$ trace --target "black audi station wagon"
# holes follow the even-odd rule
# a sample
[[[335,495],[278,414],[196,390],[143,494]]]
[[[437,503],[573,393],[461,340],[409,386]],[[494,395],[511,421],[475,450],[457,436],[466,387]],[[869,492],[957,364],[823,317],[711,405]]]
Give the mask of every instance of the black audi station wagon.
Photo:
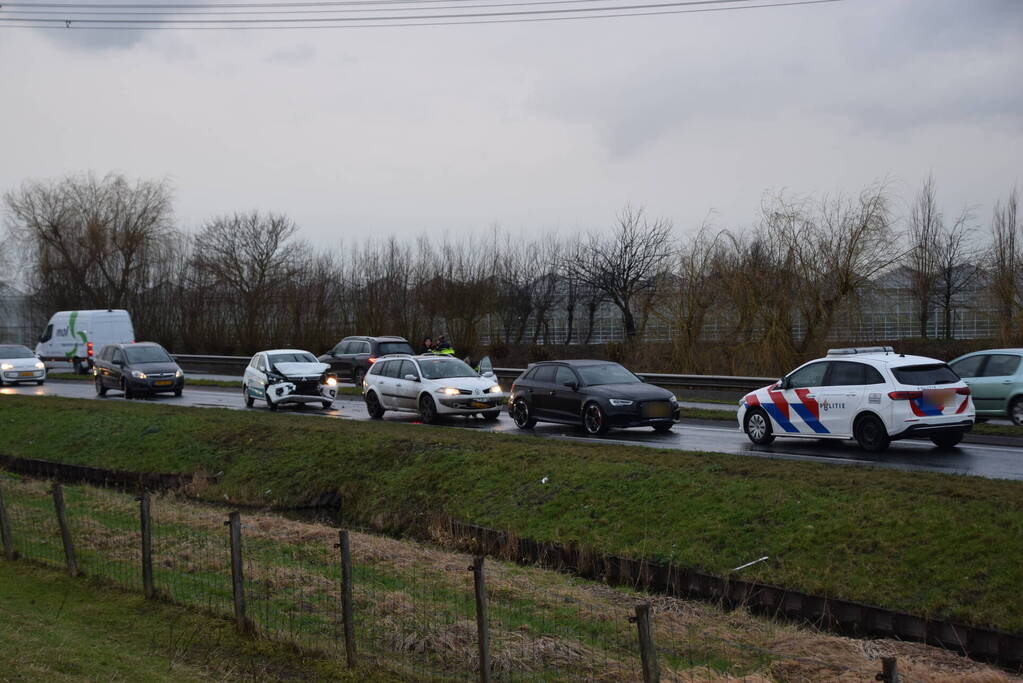
[[[679,409],[676,397],[670,391],[644,382],[641,378],[617,363],[597,360],[542,361],[531,366],[512,384],[509,409],[511,416],[520,429],[531,429],[538,421],[581,425],[591,435],[605,434],[609,428],[651,426],[656,432],[668,432],[679,418]]]

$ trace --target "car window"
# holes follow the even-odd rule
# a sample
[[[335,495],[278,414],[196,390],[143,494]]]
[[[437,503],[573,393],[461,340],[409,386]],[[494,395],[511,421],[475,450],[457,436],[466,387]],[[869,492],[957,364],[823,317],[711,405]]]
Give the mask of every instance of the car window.
[[[39,340],[42,344],[52,339],[53,326],[52,324],[48,324],[43,334]]]
[[[791,374],[788,378],[788,386],[793,389],[798,388],[816,387],[824,385],[824,379],[829,363],[827,362],[818,362],[802,367]]]
[[[414,349],[406,342],[379,342],[379,355],[398,354],[405,354],[414,355]]]
[[[158,346],[133,346],[127,347],[124,351],[126,357],[130,363],[157,363],[157,362],[170,363],[174,361],[167,352],[162,348]]]
[[[891,368],[895,377],[901,384],[916,385],[930,385],[951,384],[959,381],[959,377],[947,364],[941,363],[921,365]]]
[[[629,383],[642,383],[638,377],[622,366],[616,363],[604,363],[602,364],[578,367],[577,371],[583,383],[588,386]]]
[[[375,366],[382,366],[379,372],[380,375],[384,377],[395,378],[398,376],[399,363],[394,361],[385,361],[374,364]]]
[[[477,373],[472,368],[462,361],[458,359],[446,357],[435,357],[431,358],[420,358],[419,365],[423,377],[430,379],[454,378],[459,377],[476,377]]]
[[[407,360],[403,360],[400,365],[399,376],[403,378],[407,375],[413,375],[418,378],[419,374],[415,366],[411,361]]]
[[[265,372],[267,368],[266,361],[266,357],[261,354],[256,358],[258,358],[257,363],[257,369]]]
[[[256,369],[258,364],[259,356],[257,355],[250,360],[249,367]]]
[[[314,363],[319,362],[311,353],[305,352],[296,352],[294,353],[280,353],[269,355],[269,361],[273,364],[290,362],[303,363],[309,362]]]
[[[29,349],[22,345],[0,345],[0,358],[8,359],[29,358],[34,358],[35,354]]]
[[[339,355],[343,353],[343,348],[345,344],[344,342],[339,342],[336,346],[331,349],[329,353],[331,355]]]
[[[478,365],[478,370],[481,375],[488,372],[493,372],[494,370],[493,364],[490,356],[484,356],[480,361]]]
[[[530,378],[533,381],[540,383],[553,383],[556,367],[552,365],[546,365],[535,368],[534,373]]]
[[[112,362],[116,364],[124,364],[124,355],[121,349],[116,349],[113,355]]]
[[[861,363],[842,361],[832,361],[831,366],[831,371],[827,381],[828,386],[849,386],[879,384],[884,381],[879,372],[871,366]]]
[[[574,373],[566,366],[558,366],[555,374],[554,383],[560,385],[565,385],[569,383],[577,383],[577,379]]]
[[[361,341],[359,342],[353,342],[352,348],[349,353],[358,354],[370,354],[370,346],[369,342]]]
[[[989,357],[988,362],[983,371],[982,377],[994,377],[1014,375],[1019,367],[1020,361],[1020,357],[1015,355],[1005,354],[994,354]]]
[[[957,375],[961,378],[972,378],[980,376],[981,367],[988,356],[983,354],[969,357],[954,363],[950,366]]]

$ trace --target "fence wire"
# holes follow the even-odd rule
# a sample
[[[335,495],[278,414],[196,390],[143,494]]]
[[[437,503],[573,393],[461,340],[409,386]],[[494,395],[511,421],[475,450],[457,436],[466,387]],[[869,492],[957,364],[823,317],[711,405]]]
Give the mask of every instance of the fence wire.
[[[880,668],[879,657],[893,654],[867,641],[840,639],[752,617],[744,610],[726,611],[710,605],[616,588],[546,570],[489,560],[483,565],[492,681],[585,681],[598,683],[643,680],[637,626],[632,620],[638,604],[651,603],[653,641],[662,681],[872,680]],[[351,533],[354,630],[358,662],[402,680],[479,681],[481,665],[472,556],[370,534]],[[342,572],[337,530],[256,511],[242,515],[241,531],[246,615],[258,634],[332,657],[345,657],[342,611]],[[171,494],[151,496],[153,579],[159,596],[224,618],[234,615],[228,509],[178,499]],[[140,506],[134,495],[86,486],[63,487],[69,529],[80,571],[135,592],[142,592]],[[64,567],[66,562],[50,483],[0,474],[0,483],[14,547],[21,557],[49,566]],[[928,670],[910,667],[901,680],[928,680]]]

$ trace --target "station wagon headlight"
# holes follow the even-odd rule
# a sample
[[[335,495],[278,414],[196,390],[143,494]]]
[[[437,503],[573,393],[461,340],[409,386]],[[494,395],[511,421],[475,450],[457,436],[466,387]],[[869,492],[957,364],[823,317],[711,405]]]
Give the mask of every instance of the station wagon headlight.
[[[132,374],[132,376],[138,379],[147,379],[147,375],[143,372],[139,370],[133,370],[131,374]]]
[[[488,390],[489,393],[500,393],[503,391],[501,386],[498,384],[496,384],[491,387]]]
[[[40,369],[45,369],[45,364],[41,361],[39,361],[35,364],[35,368]]]
[[[456,388],[450,387],[446,387],[439,390],[438,389],[438,393],[451,396],[453,395],[457,395],[461,392]]]
[[[0,364],[0,370],[12,370],[14,366],[10,363],[5,363],[7,362]]]
[[[612,398],[608,400],[610,404],[615,407],[622,407],[629,406],[634,404],[634,400],[624,399]]]

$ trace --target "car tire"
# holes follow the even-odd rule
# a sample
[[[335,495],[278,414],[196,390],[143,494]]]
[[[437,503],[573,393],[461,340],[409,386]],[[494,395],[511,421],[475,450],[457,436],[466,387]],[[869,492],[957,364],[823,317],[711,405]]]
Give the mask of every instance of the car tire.
[[[884,452],[889,446],[891,441],[884,424],[878,416],[871,414],[866,414],[856,420],[853,431],[854,438],[863,450],[871,453]]]
[[[743,423],[743,430],[751,442],[756,445],[768,445],[774,442],[775,438],[769,417],[766,412],[757,408],[747,410]]]
[[[1023,425],[1023,397],[1016,397],[1010,404],[1008,417],[1012,420],[1013,424],[1019,426]]]
[[[97,395],[104,398],[107,394],[108,389],[102,382],[99,376],[95,376],[95,387]]]
[[[247,387],[243,387],[243,393],[244,401],[246,408],[251,408],[254,406],[255,400],[248,391]]]
[[[583,409],[583,428],[588,434],[596,436],[606,434],[609,428],[608,422],[604,411],[598,403],[594,402],[590,402],[585,405]]]
[[[931,439],[935,446],[941,449],[951,449],[958,445],[962,440],[964,436],[963,432],[957,432],[955,433],[949,433],[932,436]]]
[[[428,395],[424,395],[419,402],[419,411],[422,422],[426,424],[435,424],[438,420],[438,413],[436,405],[432,397]]]
[[[667,433],[671,431],[674,425],[669,423],[670,424],[658,424],[653,426],[653,430],[657,433]]]
[[[321,406],[323,410],[330,410],[333,406],[333,402],[331,401],[321,401]]]
[[[275,412],[279,410],[279,406],[270,399],[269,394],[267,394],[266,400],[268,407],[270,411]]]
[[[44,384],[44,380],[40,380],[36,381],[37,386],[43,386]]]
[[[179,389],[175,389],[173,393],[175,397],[181,397],[183,393],[183,388],[177,388]]]
[[[361,368],[356,368],[353,372],[353,382],[356,387],[361,387],[365,375],[365,371]]]
[[[517,427],[521,429],[532,429],[538,421],[533,417],[531,408],[527,402],[522,399],[518,399],[513,403],[511,412],[513,420]]]
[[[366,394],[365,399],[368,413],[371,419],[379,420],[383,418],[385,411],[378,398],[375,392],[371,391]]]
[[[490,411],[481,413],[484,420],[488,422],[497,422],[500,416],[500,411],[498,410],[496,411]]]
[[[121,386],[122,392],[125,399],[133,399],[135,396],[126,380],[122,379]]]

